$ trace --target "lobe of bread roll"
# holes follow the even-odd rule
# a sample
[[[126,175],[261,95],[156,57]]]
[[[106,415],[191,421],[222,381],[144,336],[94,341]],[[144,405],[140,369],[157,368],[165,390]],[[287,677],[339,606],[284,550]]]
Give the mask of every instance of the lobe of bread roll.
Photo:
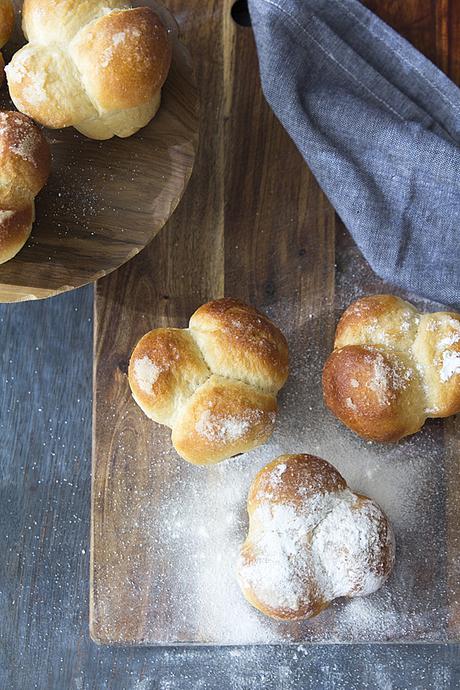
[[[159,328],[148,333],[140,339],[131,356],[128,377],[134,399],[149,418],[172,428],[172,442],[178,453],[189,462],[197,464],[210,464],[249,450],[265,442],[273,431],[277,409],[276,394],[285,383],[288,373],[288,350],[285,338],[270,320],[255,309],[237,300],[227,298],[211,302],[199,308],[191,318],[188,329]]]
[[[30,235],[34,218],[34,203],[35,197],[46,183],[50,171],[51,161],[49,145],[38,127],[28,117],[16,112],[0,112],[0,168],[2,172],[2,183],[0,187],[0,264],[8,261],[22,248]]]
[[[326,362],[323,373],[323,388],[325,401],[330,410],[348,427],[365,438],[377,441],[394,442],[421,429],[428,417],[446,417],[460,412],[460,314],[452,312],[419,313],[411,304],[391,295],[375,295],[358,300],[345,311],[337,327],[334,350]]]
[[[52,3],[47,0],[25,0],[23,11],[23,30],[30,42],[16,53],[6,71],[11,96],[17,108],[49,128],[74,127],[90,138],[107,139],[113,136],[128,137],[146,125],[155,116],[160,104],[162,87],[167,77],[171,62],[172,49],[167,30],[154,11],[146,7],[133,8],[130,3],[119,0],[56,0]]]
[[[12,0],[0,0],[0,50],[8,41],[14,28],[14,10]],[[0,53],[0,85],[3,81],[4,77],[4,61],[1,51]]]
[[[337,470],[326,461],[311,455],[284,455],[266,466],[257,474],[250,488],[248,499],[249,528],[246,540],[242,546],[237,566],[237,578],[243,593],[249,603],[266,615],[281,620],[296,620],[316,616],[338,598],[368,595],[379,589],[387,579],[393,567],[395,554],[394,536],[386,516],[376,503],[367,497],[353,493]]]

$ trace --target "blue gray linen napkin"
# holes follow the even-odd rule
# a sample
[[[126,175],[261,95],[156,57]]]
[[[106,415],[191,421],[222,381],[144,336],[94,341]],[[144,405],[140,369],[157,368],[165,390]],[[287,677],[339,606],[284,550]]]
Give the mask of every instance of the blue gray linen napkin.
[[[269,104],[293,140],[370,265],[379,276],[406,289],[454,307],[460,307],[460,90],[439,70],[404,39],[356,0],[248,0],[258,51],[263,89]]]

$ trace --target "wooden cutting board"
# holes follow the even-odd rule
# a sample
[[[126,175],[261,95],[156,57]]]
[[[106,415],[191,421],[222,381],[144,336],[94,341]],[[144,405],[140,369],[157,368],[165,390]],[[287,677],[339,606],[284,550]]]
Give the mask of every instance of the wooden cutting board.
[[[356,296],[386,289],[365,264],[293,145],[265,103],[260,87],[256,54],[251,30],[233,22],[231,0],[168,0],[195,61],[201,100],[200,145],[192,179],[178,210],[158,237],[130,263],[96,285],[95,301],[94,423],[90,633],[97,642],[130,644],[229,643],[324,641],[444,640],[457,637],[460,629],[460,555],[456,536],[460,507],[457,478],[460,450],[460,430],[457,420],[430,423],[419,436],[390,450],[363,443],[330,417],[322,405],[320,379],[322,364],[330,351],[338,313]],[[312,623],[284,625],[268,623],[241,600],[232,580],[231,557],[223,570],[226,539],[234,548],[233,516],[240,539],[245,531],[244,505],[248,484],[260,466],[283,451],[304,450],[321,454],[339,467],[352,486],[378,498],[393,520],[399,544],[399,565],[385,592],[363,603],[337,604]],[[168,430],[149,422],[131,400],[126,374],[129,356],[139,337],[156,326],[186,326],[189,316],[204,301],[225,295],[240,297],[268,312],[288,334],[294,365],[290,381],[281,396],[279,430],[265,449],[209,469],[194,468],[177,458],[171,448]],[[460,82],[460,3],[446,0],[374,0],[367,4]],[[241,19],[242,4],[238,2],[233,14]]]

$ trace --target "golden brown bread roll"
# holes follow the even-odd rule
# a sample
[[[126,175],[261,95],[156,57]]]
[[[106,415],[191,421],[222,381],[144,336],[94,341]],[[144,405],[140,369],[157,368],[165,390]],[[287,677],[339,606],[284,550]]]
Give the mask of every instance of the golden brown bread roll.
[[[35,197],[46,183],[50,171],[51,161],[49,145],[40,130],[28,117],[16,112],[0,112],[0,167],[2,179],[0,186],[0,264],[8,261],[20,250],[30,235],[34,218],[34,203]]]
[[[14,11],[12,3],[12,0],[0,0],[0,50],[6,44],[10,37],[14,26]],[[4,77],[4,61],[1,51],[0,53],[0,85],[3,81]]]
[[[352,493],[343,478],[333,466],[318,457],[303,455],[283,455],[266,466],[258,473],[250,488],[248,499],[249,529],[246,541],[242,545],[237,567],[237,577],[244,596],[255,607],[268,616],[282,620],[294,620],[313,617],[329,606],[335,598],[369,595],[379,589],[388,577],[394,564],[395,545],[392,529],[385,515],[376,503],[367,497]]]
[[[266,317],[238,300],[227,298],[210,302],[199,308],[191,317],[188,329],[159,328],[148,333],[139,341],[131,357],[128,376],[133,398],[149,418],[172,429],[172,441],[176,450],[184,459],[196,464],[210,464],[249,450],[265,442],[273,431],[277,407],[276,394],[286,381],[288,370],[288,350],[285,338],[276,326]]]
[[[377,441],[395,442],[407,435],[417,432],[429,417],[446,417],[460,412],[460,314],[452,312],[419,313],[411,304],[391,295],[375,295],[358,300],[345,311],[337,327],[334,351],[326,362],[323,373],[323,387],[325,402],[332,412],[351,429],[365,438]]]
[[[23,29],[29,43],[16,53],[6,70],[11,97],[18,109],[50,128],[74,127],[92,139],[107,139],[113,136],[128,137],[146,125],[155,115],[160,105],[161,91],[170,67],[172,50],[167,30],[155,12],[148,7],[132,8],[131,3],[119,0],[25,0],[23,11]]]

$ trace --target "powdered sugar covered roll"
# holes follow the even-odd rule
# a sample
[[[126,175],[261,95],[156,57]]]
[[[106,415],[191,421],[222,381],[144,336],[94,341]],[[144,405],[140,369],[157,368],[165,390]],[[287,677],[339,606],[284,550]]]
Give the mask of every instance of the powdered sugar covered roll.
[[[286,455],[279,458],[262,469],[253,482],[248,496],[249,529],[247,538],[241,549],[237,570],[239,583],[245,596],[250,603],[267,615],[280,619],[293,620],[315,616],[339,597],[354,597],[370,594],[380,588],[390,574],[394,561],[395,548],[393,532],[384,513],[374,501],[351,491],[343,478],[334,467],[322,459],[308,455]]]

